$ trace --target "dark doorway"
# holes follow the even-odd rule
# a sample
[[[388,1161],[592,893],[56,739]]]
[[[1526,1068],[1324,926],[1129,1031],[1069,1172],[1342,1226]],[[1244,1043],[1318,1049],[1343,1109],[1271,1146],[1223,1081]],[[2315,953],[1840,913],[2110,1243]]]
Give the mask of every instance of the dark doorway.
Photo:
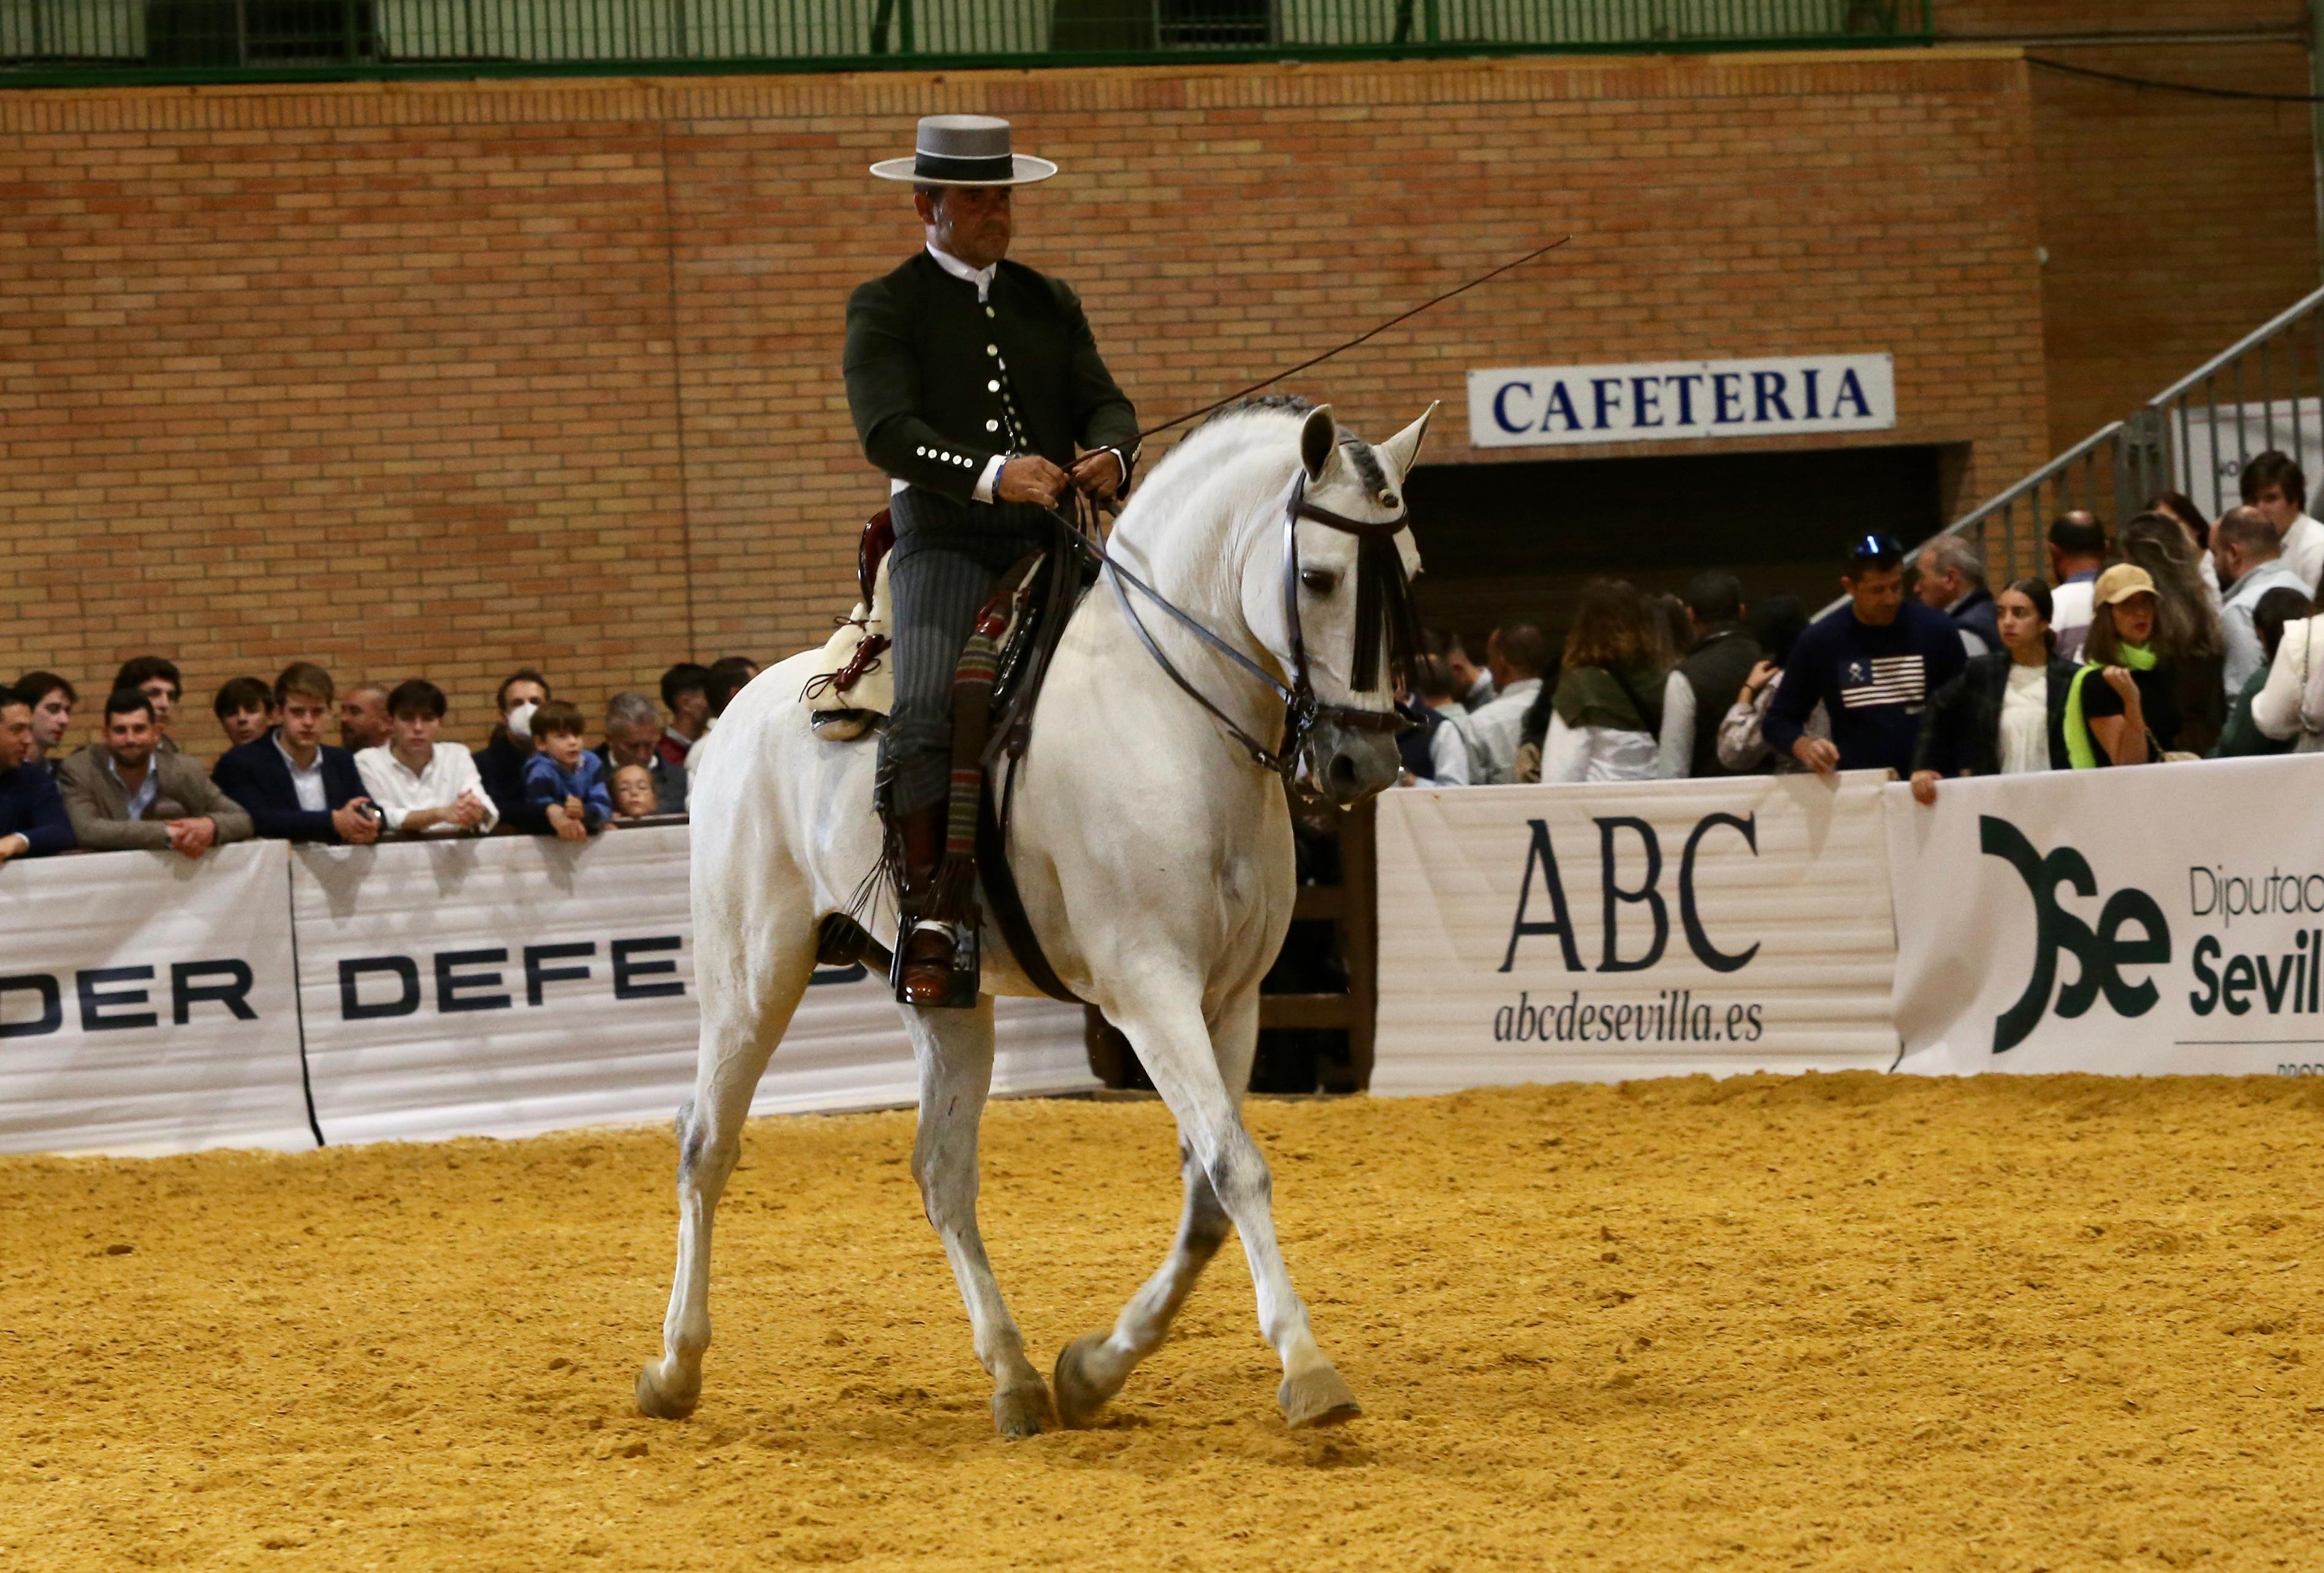
[[[1895,535],[1908,548],[1938,531],[1951,514],[1964,451],[1930,445],[1665,456],[1420,466],[1406,484],[1425,570],[1418,588],[1424,621],[1431,627],[1457,630],[1480,657],[1482,634],[1500,621],[1525,616],[1556,635],[1582,582],[1600,575],[1628,578],[1646,591],[1678,591],[1690,575],[1710,566],[1736,571],[1751,598],[1782,592],[1798,595],[1812,611],[1836,596],[1839,560],[1853,538],[1875,529]]]

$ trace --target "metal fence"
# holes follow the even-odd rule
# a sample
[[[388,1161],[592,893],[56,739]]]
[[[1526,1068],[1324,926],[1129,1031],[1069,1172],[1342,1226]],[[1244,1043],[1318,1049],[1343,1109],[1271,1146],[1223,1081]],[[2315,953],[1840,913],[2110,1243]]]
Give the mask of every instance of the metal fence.
[[[2120,419],[2110,423],[1956,520],[1942,534],[1967,535],[1978,542],[1997,584],[2006,572],[2038,572],[2048,525],[2061,514],[2080,508],[2116,527],[2165,489],[2182,492],[2211,519],[2241,502],[2240,473],[2250,458],[2273,448],[2292,455],[2310,476],[2324,475],[2324,290],[2319,290]]]
[[[1255,58],[1926,42],[1932,35],[1932,0],[0,0],[0,85],[76,85],[139,79],[172,81],[658,69],[840,69],[936,63],[1007,65],[1181,59],[1189,54]]]

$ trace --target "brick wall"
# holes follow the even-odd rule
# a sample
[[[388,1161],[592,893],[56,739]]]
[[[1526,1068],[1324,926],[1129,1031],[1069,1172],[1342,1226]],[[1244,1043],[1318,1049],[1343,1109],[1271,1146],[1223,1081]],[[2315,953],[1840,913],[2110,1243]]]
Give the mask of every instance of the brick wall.
[[[2222,100],[2126,87],[2035,69],[2031,72],[2040,194],[2052,446],[2060,450],[2141,402],[2319,285],[2311,119],[2306,105]],[[2098,70],[2197,86],[2297,95],[2310,91],[2302,0],[1942,0],[1938,17],[1946,34],[2026,37],[2030,54]],[[2039,44],[2041,35],[2125,37],[2121,44]]]
[[[122,656],[159,649],[186,667],[193,747],[215,747],[206,700],[224,677],[311,656],[346,679],[429,674],[453,694],[455,735],[479,736],[494,680],[534,662],[586,705],[687,654],[774,657],[818,639],[847,598],[855,527],[884,491],[855,450],[837,370],[845,291],[918,245],[904,191],[865,176],[925,112],[1002,112],[1068,176],[1023,194],[1016,254],[1076,284],[1116,371],[1149,420],[1181,412],[1561,232],[1576,237],[1554,260],[1470,296],[1298,380],[1375,437],[1443,399],[1431,459],[1489,461],[1466,445],[1463,373],[1471,366],[1884,349],[1895,353],[1903,428],[1862,440],[1973,443],[1967,492],[2018,474],[2047,447],[2031,106],[2023,66],[2003,51],[1845,55],[19,94],[0,95],[1,543],[18,595],[0,634],[0,671],[51,664],[97,690]]]

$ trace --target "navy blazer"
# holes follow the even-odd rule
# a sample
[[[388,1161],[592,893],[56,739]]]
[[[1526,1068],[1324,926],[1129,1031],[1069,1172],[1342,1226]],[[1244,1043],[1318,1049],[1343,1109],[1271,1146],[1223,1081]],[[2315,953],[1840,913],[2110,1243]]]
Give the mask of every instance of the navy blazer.
[[[275,731],[271,731],[263,737],[229,750],[213,768],[213,782],[249,813],[258,837],[336,843],[342,840],[331,820],[331,813],[366,793],[351,751],[330,744],[319,745],[327,810],[314,813],[300,808],[289,765],[277,743]]]
[[[0,773],[0,839],[21,833],[28,842],[27,856],[48,855],[75,848],[78,841],[48,765],[27,762]]]

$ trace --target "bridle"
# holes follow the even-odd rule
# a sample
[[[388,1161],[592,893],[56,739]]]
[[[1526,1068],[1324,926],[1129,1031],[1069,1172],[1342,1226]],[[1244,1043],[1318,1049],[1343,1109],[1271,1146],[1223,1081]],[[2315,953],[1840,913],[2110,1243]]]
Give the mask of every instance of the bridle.
[[[1283,512],[1284,558],[1283,604],[1289,641],[1289,683],[1283,682],[1175,604],[1110,554],[1091,531],[1051,510],[1111,576],[1122,611],[1148,654],[1180,689],[1214,717],[1250,759],[1298,791],[1302,761],[1315,729],[1327,723],[1360,731],[1402,733],[1412,724],[1396,713],[1321,702],[1313,685],[1298,601],[1300,576],[1296,527],[1304,519],[1359,538],[1354,679],[1359,693],[1371,690],[1384,644],[1391,667],[1409,662],[1418,645],[1410,586],[1393,538],[1410,524],[1408,505],[1389,520],[1370,521],[1350,519],[1306,500],[1305,467],[1296,470]],[[1271,749],[1200,691],[1167,658],[1130,598],[1132,589],[1271,692],[1286,706],[1283,741]]]

